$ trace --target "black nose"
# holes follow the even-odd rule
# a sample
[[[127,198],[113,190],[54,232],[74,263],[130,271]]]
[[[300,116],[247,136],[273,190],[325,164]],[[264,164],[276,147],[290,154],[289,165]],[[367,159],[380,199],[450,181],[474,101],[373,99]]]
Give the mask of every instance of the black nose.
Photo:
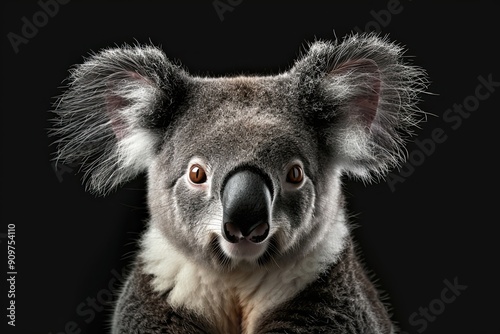
[[[256,243],[264,241],[267,237],[269,233],[272,196],[269,188],[262,176],[250,170],[242,170],[230,176],[226,181],[222,193],[223,216],[222,231],[223,238],[232,243],[236,243],[244,239]]]

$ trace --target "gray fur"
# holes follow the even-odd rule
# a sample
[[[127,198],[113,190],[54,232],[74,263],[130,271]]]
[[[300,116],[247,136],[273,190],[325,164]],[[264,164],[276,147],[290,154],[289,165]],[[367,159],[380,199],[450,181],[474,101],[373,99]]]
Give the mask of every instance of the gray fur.
[[[290,70],[279,75],[214,78],[194,77],[170,62],[160,50],[151,46],[128,46],[106,50],[92,56],[72,70],[68,88],[57,104],[53,134],[59,137],[58,161],[81,163],[90,190],[103,195],[142,171],[148,174],[149,231],[159,231],[162,240],[191,262],[222,277],[249,270],[270,272],[289,267],[303,260],[313,260],[317,269],[312,283],[304,284],[299,293],[276,305],[252,325],[256,333],[392,333],[394,329],[376,290],[364,273],[356,257],[349,236],[338,240],[336,257],[315,258],[336,233],[346,224],[340,177],[346,173],[367,181],[382,177],[390,169],[404,161],[404,143],[423,115],[415,105],[427,84],[424,71],[403,61],[403,49],[385,39],[370,34],[349,36],[341,42],[315,42]],[[221,190],[225,177],[239,168],[256,169],[269,178],[273,194],[271,234],[265,254],[254,261],[238,261],[226,254],[220,244]],[[207,316],[186,308],[169,305],[169,290],[159,292],[152,287],[161,279],[145,271],[149,260],[145,242],[115,310],[114,333],[217,333],[217,326]],[[185,180],[189,166],[194,160],[207,170],[208,181],[205,188],[195,188]],[[307,177],[297,190],[285,181],[291,163],[300,163]],[[246,329],[234,328],[235,333]]]

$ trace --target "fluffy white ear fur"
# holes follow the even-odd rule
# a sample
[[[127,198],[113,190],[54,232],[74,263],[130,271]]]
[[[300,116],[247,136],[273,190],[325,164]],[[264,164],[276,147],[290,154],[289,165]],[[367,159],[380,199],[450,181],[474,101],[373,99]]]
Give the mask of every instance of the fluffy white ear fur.
[[[112,129],[118,141],[117,146],[118,164],[124,169],[130,169],[133,175],[144,170],[149,166],[151,160],[154,156],[154,150],[158,139],[156,134],[152,131],[141,126],[143,113],[151,108],[151,102],[156,100],[159,88],[147,79],[135,73],[130,75],[127,83],[112,92],[113,96],[113,100],[121,102],[113,103],[114,110],[110,110],[109,103],[107,107],[107,113],[112,123]]]
[[[121,183],[134,176],[146,168],[155,154],[155,150],[161,138],[149,120],[158,118],[157,113],[165,108],[164,101],[170,87],[167,81],[169,74],[175,70],[161,51],[153,47],[125,47],[100,52],[72,70],[67,91],[58,101],[54,112],[58,115],[52,134],[59,137],[57,159],[65,163],[80,163],[84,172],[88,188],[98,194],[105,194]]]
[[[404,50],[399,46],[373,34],[355,35],[347,37],[341,42],[332,43],[324,42],[315,42],[304,57],[296,63],[293,71],[301,76],[301,86],[311,88],[305,96],[313,96],[322,103],[315,116],[329,125],[324,133],[328,144],[336,155],[346,173],[356,176],[368,181],[374,177],[381,177],[390,169],[402,163],[406,158],[404,144],[407,138],[412,134],[412,130],[425,116],[416,105],[419,100],[418,95],[424,92],[427,87],[426,75],[423,70],[404,61],[403,56]]]

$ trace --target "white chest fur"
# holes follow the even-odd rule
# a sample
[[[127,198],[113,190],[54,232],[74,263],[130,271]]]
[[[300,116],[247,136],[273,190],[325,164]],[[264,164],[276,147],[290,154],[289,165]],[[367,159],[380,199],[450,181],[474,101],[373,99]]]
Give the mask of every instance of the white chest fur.
[[[329,238],[329,242],[319,243],[312,254],[302,259],[290,262],[285,266],[269,268],[255,268],[224,273],[198,265],[171,246],[161,232],[151,227],[145,236],[141,256],[145,264],[144,269],[146,273],[154,275],[152,283],[155,291],[162,292],[169,290],[168,301],[173,307],[184,307],[208,319],[217,328],[220,333],[239,333],[250,334],[255,333],[255,327],[262,315],[274,307],[288,300],[317,278],[318,274],[325,269],[327,265],[335,262],[337,256],[343,247],[343,241],[348,229],[343,224],[338,224],[330,233],[335,238]]]

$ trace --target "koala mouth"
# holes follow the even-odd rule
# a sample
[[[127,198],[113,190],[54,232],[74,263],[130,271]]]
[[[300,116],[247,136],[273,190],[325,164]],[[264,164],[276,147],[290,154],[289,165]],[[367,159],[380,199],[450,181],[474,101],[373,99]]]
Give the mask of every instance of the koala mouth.
[[[246,238],[241,239],[235,243],[228,242],[224,239],[220,238],[219,243],[220,247],[224,253],[229,259],[238,260],[242,260],[253,261],[257,260],[264,255],[268,247],[268,242],[255,243],[251,241]]]
[[[265,240],[259,243],[255,243],[245,238],[235,243],[228,242],[227,240],[218,233],[213,233],[211,237],[210,246],[209,246],[211,257],[214,259],[218,266],[227,270],[233,269],[240,264],[254,266],[254,265],[263,266],[272,261],[272,260],[279,252],[278,242],[276,235],[272,234]]]
[[[235,224],[229,223],[224,223],[223,226],[224,239],[220,241],[222,249],[228,257],[235,259],[254,260],[263,255],[267,247],[265,240],[269,234],[269,224],[266,222],[262,222],[250,227],[247,231],[243,230]]]

